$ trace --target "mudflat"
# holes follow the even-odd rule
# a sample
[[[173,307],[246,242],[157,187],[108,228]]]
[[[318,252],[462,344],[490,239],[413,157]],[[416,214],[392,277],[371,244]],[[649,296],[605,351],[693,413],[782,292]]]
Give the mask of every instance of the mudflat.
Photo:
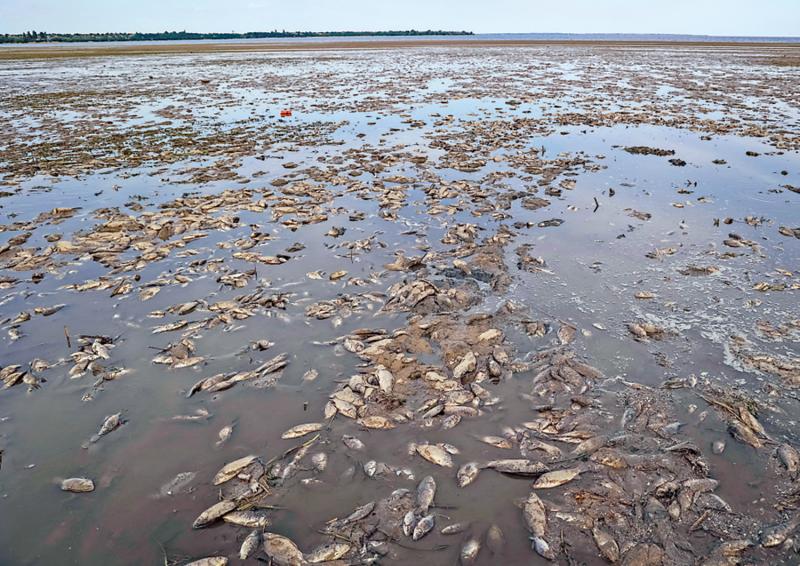
[[[10,45],[0,46],[0,60],[129,55],[179,54],[202,53],[224,53],[355,50],[393,49],[411,49],[429,47],[470,47],[474,48],[489,47],[541,47],[545,46],[624,47],[643,49],[674,48],[700,49],[717,48],[760,48],[769,53],[800,49],[799,43],[710,41],[694,41],[558,40],[503,39],[499,40],[477,39],[420,39],[398,40],[349,40],[264,42],[254,41],[237,43],[208,41],[179,43],[166,41],[156,42],[131,42],[124,44],[105,44],[101,43],[73,45],[66,43],[39,45]]]
[[[800,326],[800,72],[796,45],[483,42],[447,40],[270,44],[181,44],[0,49],[0,284],[0,564],[226,564],[244,561],[280,564],[438,564],[559,563],[648,565],[798,563]]]

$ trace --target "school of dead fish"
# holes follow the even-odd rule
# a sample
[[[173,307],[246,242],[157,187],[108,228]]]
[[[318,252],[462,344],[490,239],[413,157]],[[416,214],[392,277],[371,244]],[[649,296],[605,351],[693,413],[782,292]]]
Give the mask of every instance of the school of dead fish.
[[[1,246],[2,288],[14,290],[30,271],[33,283],[85,260],[102,267],[106,274],[60,287],[65,302],[72,294],[97,293],[115,301],[150,301],[169,287],[185,289],[185,301],[147,313],[146,332],[161,343],[147,359],[167,373],[191,369],[202,376],[182,394],[206,398],[235,388],[274,388],[295,358],[290,351],[272,354],[273,342],[266,338],[242,346],[236,355],[250,365],[211,375],[205,374],[204,334],[218,327],[227,331],[299,308],[309,324],[329,322],[334,331],[353,315],[375,323],[340,335],[320,345],[345,352],[356,362],[357,373],[333,382],[319,418],[299,418],[279,436],[293,445],[274,455],[250,453],[226,463],[209,480],[205,509],[191,522],[192,529],[235,528],[242,544],[228,555],[283,565],[391,563],[400,550],[419,548],[435,537],[455,539],[461,564],[500,562],[509,542],[500,526],[449,521],[437,491],[445,481],[469,491],[488,474],[528,485],[528,495],[511,503],[528,534],[531,552],[546,560],[573,564],[592,557],[633,566],[699,563],[711,566],[742,563],[755,548],[795,552],[800,513],[793,504],[800,467],[800,456],[791,439],[773,436],[758,417],[777,411],[770,401],[697,377],[667,379],[658,389],[603,372],[585,359],[577,345],[592,332],[509,300],[487,308],[486,296],[503,297],[516,279],[504,256],[519,235],[559,229],[568,220],[555,216],[555,204],[582,193],[576,177],[603,170],[602,160],[582,153],[547,156],[544,148],[527,148],[518,139],[548,132],[555,126],[647,123],[647,116],[602,111],[592,118],[563,114],[554,126],[520,115],[454,124],[452,116],[434,116],[426,141],[440,156],[428,157],[417,148],[351,148],[317,166],[284,162],[286,171],[269,183],[172,198],[153,208],[131,201],[126,209],[63,207],[2,226],[2,231],[18,233]],[[320,298],[272,288],[268,270],[303,260],[306,242],[275,250],[273,225],[296,235],[346,213],[352,223],[366,218],[336,205],[340,191],[377,204],[377,217],[400,223],[412,187],[420,192],[438,242],[424,226],[402,225],[426,242],[414,249],[398,250],[393,260],[373,267],[368,276],[351,275],[352,269],[307,271],[306,279],[339,286],[335,297]],[[319,478],[341,447],[357,457],[365,478],[386,481],[386,495],[325,521],[319,546],[305,549],[273,528],[282,510],[273,503],[288,489],[325,483]],[[88,381],[81,400],[90,402],[130,371],[114,359],[125,335],[71,334],[65,326],[68,357],[2,366],[0,376],[6,390],[23,382],[31,394],[49,383],[42,375],[62,369],[70,379]],[[759,452],[789,488],[774,524],[755,524],[721,497],[707,454],[724,455],[730,440]],[[743,367],[792,388],[800,385],[800,358],[765,352],[742,335],[729,336],[725,350]],[[712,414],[727,426],[728,437],[701,448],[684,434],[672,394],[689,391],[707,403],[697,422]],[[323,235],[329,252],[350,260],[389,248],[392,238],[379,232],[352,241],[346,227],[332,226]],[[415,435],[397,464],[369,458],[369,441],[340,431],[343,421],[372,436],[399,429]],[[646,345],[679,340],[681,331],[637,312],[617,327],[618,336]],[[642,261],[669,265],[682,277],[715,277],[721,269],[709,263],[671,263],[684,252],[678,245],[658,245],[642,253]],[[475,174],[489,163],[504,163],[534,182],[518,192],[502,185],[502,177],[454,181],[436,173],[438,167]],[[71,304],[58,302],[9,315],[1,324],[14,344],[28,339],[24,329],[39,318],[69,315]],[[543,247],[528,242],[514,248],[518,270],[545,278],[555,274]],[[525,384],[529,419],[509,423],[500,386],[513,381]],[[715,243],[733,251],[708,256],[719,262],[742,252],[763,258],[768,252],[759,242],[730,231]],[[800,290],[799,273],[775,269],[750,286],[764,294]],[[127,424],[127,410],[107,415],[82,445],[86,449],[112,441]],[[763,321],[755,332],[771,340],[798,343],[799,320]],[[79,230],[28,245],[32,234],[56,227],[80,215],[92,220]],[[42,166],[74,173],[117,164],[109,153],[95,163],[73,163],[64,156]],[[691,119],[687,113],[672,126],[736,134],[742,126]],[[32,170],[17,146],[1,170],[13,184]],[[316,125],[303,135],[281,128],[284,141],[297,144],[320,142],[335,128]],[[97,488],[90,477],[59,479],[60,490],[86,495]],[[180,496],[196,476],[186,471],[163,486],[159,497]],[[215,171],[197,168],[191,180],[235,179],[233,159]],[[190,297],[192,282],[210,277],[226,296]],[[645,158],[672,157],[676,151],[642,146],[618,149]],[[770,143],[779,148],[797,148],[800,136],[765,131]],[[175,257],[183,261],[144,281],[142,270]],[[224,160],[227,150],[216,139],[200,139],[203,150]],[[254,153],[253,141],[240,133],[228,139],[240,152]],[[696,532],[706,533],[714,546],[704,557],[693,545]],[[224,566],[230,558],[224,554],[188,562],[194,566]],[[527,211],[544,213],[532,222],[515,221],[513,201]],[[179,162],[184,153],[158,145],[161,163]],[[212,416],[205,408],[172,419],[203,423]],[[630,295],[642,303],[660,300],[658,290],[640,289]],[[216,447],[228,444],[238,425],[230,424],[218,430]],[[325,368],[304,368],[303,382],[320,383]],[[652,222],[654,213],[625,208],[625,215],[639,222]],[[381,316],[400,316],[403,325],[391,331],[381,327]],[[793,245],[800,228],[770,227]],[[536,346],[525,352],[510,334],[526,336]],[[447,433],[448,443],[424,439],[432,431]],[[527,95],[518,91],[506,104],[517,107]],[[738,222],[755,228],[764,222],[749,216]],[[247,213],[261,215],[258,225],[242,221]],[[493,456],[475,460],[476,446]],[[370,183],[358,178],[363,171],[376,175]],[[408,129],[424,126],[405,116]],[[461,432],[476,422],[481,433]],[[672,166],[685,167],[683,159],[670,159]],[[393,480],[408,485],[391,490]]]

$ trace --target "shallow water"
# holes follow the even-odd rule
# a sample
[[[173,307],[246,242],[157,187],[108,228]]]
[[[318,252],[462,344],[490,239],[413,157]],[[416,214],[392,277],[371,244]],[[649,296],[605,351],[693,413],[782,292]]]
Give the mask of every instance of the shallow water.
[[[553,47],[517,49],[428,48],[388,52],[187,55],[1,63],[0,125],[7,134],[0,143],[2,233],[0,317],[3,322],[1,367],[45,359],[38,389],[21,383],[0,392],[0,562],[97,564],[182,563],[209,555],[235,557],[249,529],[224,523],[193,531],[191,522],[219,496],[210,479],[225,463],[251,453],[268,461],[308,438],[283,441],[280,433],[301,422],[320,422],[329,396],[353,375],[375,367],[342,347],[342,339],[361,328],[412,332],[430,318],[453,327],[398,363],[452,371],[464,348],[479,348],[458,332],[476,312],[494,315],[517,368],[492,381],[471,374],[497,399],[451,430],[440,430],[440,417],[425,421],[416,410],[437,393],[417,386],[397,395],[393,430],[369,430],[340,414],[327,423],[312,450],[328,453],[329,467],[317,474],[306,463],[268,498],[273,532],[289,537],[306,552],[327,539],[321,532],[329,520],[431,475],[436,479],[436,530],[421,540],[394,537],[383,563],[454,564],[462,543],[496,523],[506,535],[502,558],[483,547],[478,563],[546,561],[533,552],[518,503],[531,492],[531,480],[483,470],[474,483],[460,490],[454,472],[409,454],[408,442],[445,442],[457,446],[456,464],[520,456],[521,425],[554,408],[567,413],[559,428],[601,435],[628,434],[658,455],[678,441],[693,441],[707,465],[706,473],[680,465],[627,475],[596,465],[568,485],[538,491],[548,510],[548,539],[560,562],[603,563],[588,528],[571,524],[558,513],[580,512],[612,530],[624,560],[641,544],[666,545],[658,536],[635,530],[649,492],[662,480],[711,476],[732,511],[719,513],[692,507],[670,526],[687,547],[666,556],[665,563],[700,563],[721,541],[747,539],[753,543],[743,556],[751,562],[796,563],[798,546],[792,537],[776,549],[759,546],[759,530],[796,514],[796,482],[775,457],[776,444],[797,445],[800,239],[779,233],[779,227],[800,227],[800,181],[798,68],[764,65],[756,47],[726,52]],[[523,365],[558,344],[605,375],[585,388],[533,393],[535,369]],[[747,399],[770,440],[758,449],[729,437],[729,418],[702,398],[722,391]],[[471,300],[386,313],[393,285],[425,278],[443,289],[462,288]],[[241,382],[226,391],[185,396],[196,381],[216,374],[249,370],[285,351],[289,363],[270,387]],[[128,370],[116,380],[69,376],[81,334],[111,336],[114,345],[98,376],[115,368]],[[207,306],[258,290],[287,294],[285,308],[256,308],[243,320],[220,318]],[[147,226],[129,233],[135,240],[102,265],[106,247],[93,245],[113,208]],[[157,236],[161,224],[183,222],[165,206],[185,196],[199,197],[187,210],[208,219],[236,216],[228,225],[186,226],[186,233]],[[151,362],[161,348],[190,337],[204,362],[181,370]],[[737,334],[749,340],[746,351],[789,361],[781,374],[746,363],[730,339]],[[306,315],[307,306],[344,296],[354,301],[325,320]],[[611,483],[639,499],[619,506],[589,503]],[[626,427],[619,420],[646,390],[653,415]],[[413,479],[391,474],[369,478],[361,469],[369,459],[413,472]],[[87,448],[81,448],[109,415],[121,412],[126,423]],[[518,428],[513,449],[489,447],[474,436],[503,434],[503,427]],[[85,495],[60,491],[60,479],[78,476],[94,479],[96,490]],[[158,498],[161,487],[183,471],[197,474],[183,491]],[[231,254],[244,249],[265,256],[289,255],[280,266],[242,261]],[[253,191],[207,214],[199,211],[222,191]],[[421,269],[386,270],[399,251],[409,258],[428,254]],[[664,335],[636,342],[627,325],[651,321]],[[219,284],[220,274],[257,269],[241,289]],[[52,233],[69,242],[91,233],[80,252],[54,252]],[[148,315],[194,299],[203,304],[189,315]],[[446,235],[458,224],[475,224],[477,238],[453,242]],[[472,523],[465,535],[441,536],[438,528],[458,520]],[[154,327],[184,319],[198,326],[153,335]],[[80,207],[63,221],[36,217],[58,207]],[[115,283],[102,291],[67,288],[108,277]],[[623,149],[638,146],[673,150],[669,156],[633,154]],[[367,450],[354,453],[340,439],[348,434],[362,438]],[[756,327],[765,320],[786,330],[770,340]],[[545,336],[526,333],[524,321],[542,321]],[[42,260],[31,268],[18,267],[26,249]],[[686,388],[661,388],[662,382],[694,376]],[[217,432],[235,423],[231,440],[217,447]],[[160,292],[144,302],[138,292],[158,281]],[[550,202],[534,211],[522,206],[531,195]],[[565,324],[577,329],[574,342],[556,337]],[[465,259],[477,275],[459,273],[455,258]],[[261,338],[275,343],[265,352],[249,348]],[[549,439],[567,453],[574,447],[555,434]],[[673,420],[683,424],[677,433],[657,433]],[[714,268],[703,275],[684,275],[689,266]],[[49,317],[33,309],[66,304]],[[712,454],[712,441],[727,441],[723,454]],[[731,248],[729,232],[750,243]],[[175,421],[204,409],[208,418]],[[493,247],[486,242],[503,233],[509,240]],[[591,407],[573,401],[576,394],[592,398]],[[537,226],[550,218],[564,221],[559,226]],[[302,378],[311,368],[320,373],[312,382]],[[348,273],[334,282],[327,276],[341,269]],[[203,237],[171,245],[196,231]],[[519,253],[543,260],[524,264]],[[120,282],[131,288],[111,297]],[[168,245],[161,258],[146,255]],[[294,210],[274,217],[281,204]],[[292,118],[276,116],[290,106]],[[263,210],[248,206],[265,198]]]

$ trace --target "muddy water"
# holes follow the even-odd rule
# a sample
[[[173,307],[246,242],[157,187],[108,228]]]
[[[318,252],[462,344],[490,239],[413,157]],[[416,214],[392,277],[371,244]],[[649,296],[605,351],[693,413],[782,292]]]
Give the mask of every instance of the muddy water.
[[[546,49],[431,49],[378,52],[133,57],[49,62],[4,62],[0,72],[2,250],[2,362],[9,386],[0,392],[0,563],[181,564],[212,555],[239,562],[239,546],[252,529],[221,522],[193,531],[194,518],[221,498],[268,509],[271,532],[290,538],[306,553],[325,541],[347,542],[346,562],[455,564],[465,540],[481,541],[478,564],[548,562],[533,550],[521,507],[532,491],[543,500],[548,523],[544,535],[557,563],[797,563],[794,530],[771,546],[761,531],[796,517],[797,477],[775,454],[797,446],[800,315],[800,196],[800,132],[796,67],[771,66],[772,52],[756,50],[560,48]],[[343,526],[330,521],[403,488],[412,490],[428,474],[436,480],[435,529],[415,542],[398,525],[408,505]],[[226,463],[249,454],[285,467],[299,443],[316,439],[288,477],[250,470],[263,484],[254,500],[237,498],[211,480]],[[466,462],[525,457],[556,470],[581,466],[581,476],[561,486],[531,489],[535,479],[482,470],[474,483],[459,489],[455,469]],[[389,395],[369,383],[358,417],[381,416],[395,428],[375,431],[343,413],[323,418],[329,398],[357,374],[371,382],[379,364],[388,366],[396,381]],[[217,392],[190,390],[203,377],[249,371],[284,352],[287,367]],[[469,399],[452,404],[426,372],[452,376],[467,351],[476,351],[478,365],[452,382]],[[164,348],[188,340],[200,362],[185,369],[152,362]],[[601,438],[627,465],[607,466],[590,453],[569,457],[579,439]],[[427,462],[413,447],[442,442],[457,448],[452,469]],[[422,417],[437,402],[474,411],[453,428],[442,429],[444,414]],[[324,424],[318,435],[282,440],[283,431],[308,421]],[[433,295],[395,307],[413,282],[435,285]],[[598,373],[591,378],[559,370],[559,355],[589,365]],[[61,491],[62,478],[92,478],[91,494]],[[87,445],[107,416],[121,412],[123,425]],[[717,480],[714,501],[685,487],[706,478]],[[367,328],[391,344],[372,356]],[[494,547],[485,535],[492,524],[503,530],[505,544]],[[74,369],[85,353],[105,349],[83,373]],[[439,529],[456,521],[470,524],[460,535],[442,535]],[[557,447],[563,458],[530,448],[532,439]],[[506,437],[510,449],[478,440],[487,435]],[[327,453],[328,466],[317,472],[309,457]],[[363,451],[344,446],[344,434],[363,440]],[[245,297],[258,291],[276,300],[258,305]],[[753,432],[750,441],[729,434],[737,425]],[[370,461],[390,467],[372,476],[364,471]],[[233,425],[231,438],[218,446],[220,428]],[[196,307],[182,316],[170,308],[193,301]],[[183,321],[187,326],[154,334],[158,326]],[[500,330],[500,338],[478,339],[488,327]],[[333,301],[325,317],[316,315],[320,301]],[[164,487],[179,474],[189,474],[182,486]],[[233,288],[224,277],[239,274],[243,286]],[[251,346],[259,339],[273,343],[264,352]],[[717,548],[726,542],[742,547],[726,554]],[[269,559],[261,548],[249,560]],[[626,149],[668,150],[662,155]],[[601,549],[602,532],[614,541]]]

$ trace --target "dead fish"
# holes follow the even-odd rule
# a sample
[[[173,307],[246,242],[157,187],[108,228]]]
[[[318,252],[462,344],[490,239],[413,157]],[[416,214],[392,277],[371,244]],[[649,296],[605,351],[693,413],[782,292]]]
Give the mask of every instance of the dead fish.
[[[203,378],[194,384],[188,389],[186,396],[188,398],[201,391],[208,391],[213,387],[225,382],[230,376],[230,374],[220,373],[210,377]]]
[[[607,560],[612,563],[614,563],[618,561],[620,557],[620,550],[616,541],[610,533],[596,526],[592,529],[592,533],[595,543],[603,556]]]
[[[637,411],[632,407],[629,406],[625,409],[621,418],[620,425],[622,429],[626,428],[628,424],[630,424],[637,415]]]
[[[197,422],[204,421],[209,419],[211,415],[207,409],[203,408],[195,409],[195,413],[191,415],[176,415],[172,417],[172,421],[193,422]]]
[[[335,407],[336,411],[349,418],[355,419],[359,415],[356,406],[349,402],[343,399],[337,398],[333,398],[332,402]]]
[[[362,341],[354,339],[347,337],[349,338],[345,338],[342,344],[345,350],[349,352],[357,354],[363,350],[366,346]]]
[[[220,556],[215,556],[213,557],[208,557],[193,561],[184,566],[227,566],[228,562],[228,558]]]
[[[717,495],[712,493],[707,493],[705,494],[701,494],[700,502],[702,508],[709,509],[731,513],[733,512],[731,506],[727,502]]]
[[[533,485],[533,489],[544,489],[556,487],[563,485],[571,481],[577,477],[582,473],[582,470],[578,468],[568,469],[556,470],[551,472],[547,472],[543,474],[537,479]]]
[[[719,486],[719,481],[712,478],[695,478],[683,481],[682,485],[684,489],[689,491],[695,495],[715,490]]]
[[[422,416],[423,420],[431,419],[441,414],[444,408],[443,404],[437,402],[437,403],[427,410]]]
[[[767,548],[777,546],[784,542],[800,524],[800,515],[798,515],[793,518],[783,523],[769,527],[763,530],[760,536],[760,541],[763,547]]]
[[[95,443],[103,436],[108,434],[123,424],[121,417],[121,413],[117,413],[106,417],[97,434],[94,435],[90,438],[89,443]]]
[[[213,477],[213,485],[219,485],[228,481],[237,475],[242,470],[254,462],[258,457],[254,455],[250,455],[238,459],[227,464]]]
[[[236,509],[236,505],[233,501],[227,500],[223,500],[213,505],[201,513],[196,519],[193,524],[193,528],[196,529],[202,528],[212,523],[221,518],[228,513]]]
[[[347,517],[341,522],[345,523],[345,524],[353,522],[358,521],[368,516],[374,510],[375,504],[374,500],[367,503],[357,508]]]
[[[46,317],[51,315],[57,312],[67,305],[63,304],[59,304],[49,307],[35,307],[34,310],[35,313]]]
[[[505,449],[510,449],[514,446],[508,439],[503,437],[495,436],[487,435],[489,436],[483,436],[475,437],[480,441],[495,447]]]
[[[590,460],[613,469],[623,469],[628,467],[628,462],[620,453],[612,449],[606,448],[601,448],[590,456]]]
[[[486,540],[487,546],[492,554],[498,555],[502,553],[505,546],[505,538],[503,533],[499,526],[495,524],[492,524],[487,531]]]
[[[360,451],[364,449],[365,447],[364,443],[359,439],[355,437],[347,435],[344,435],[342,438],[343,443],[350,449]]]
[[[543,503],[536,493],[531,492],[528,497],[523,506],[523,515],[526,525],[531,533],[536,537],[544,537],[546,533],[546,510]]]
[[[409,468],[405,468],[399,469],[389,468],[389,471],[393,472],[396,476],[402,478],[406,479],[410,481],[415,481],[415,475],[414,471]]]
[[[459,414],[452,414],[442,419],[441,424],[441,430],[448,430],[453,428],[461,422],[462,418]]]
[[[152,329],[152,333],[155,334],[169,332],[181,329],[185,327],[189,324],[189,320],[183,320],[155,327]]]
[[[385,368],[381,366],[379,366],[376,372],[376,377],[377,377],[380,389],[385,393],[390,394],[393,389],[395,379],[392,373]]]
[[[682,512],[681,505],[676,499],[667,507],[667,512],[672,520],[677,521],[680,517]]]
[[[338,410],[336,406],[332,401],[328,401],[325,405],[323,414],[325,420],[329,420],[333,418],[337,414]]]
[[[169,497],[182,490],[194,480],[196,476],[196,472],[182,472],[177,474],[174,478],[161,487],[157,496],[155,497]]]
[[[434,464],[444,467],[451,467],[454,465],[451,457],[445,449],[436,445],[425,444],[416,446],[417,453],[425,459]]]
[[[338,560],[345,556],[350,550],[352,548],[351,544],[339,542],[330,542],[332,543],[327,543],[306,554],[305,557],[306,561],[310,563],[317,563],[328,562]]]
[[[460,451],[458,448],[451,444],[445,443],[443,443],[438,446],[440,446],[447,452],[452,455],[456,455],[460,453]]]
[[[322,423],[305,423],[303,424],[297,425],[284,432],[281,436],[282,439],[292,439],[301,437],[311,433],[320,431],[324,426]]]
[[[480,470],[480,466],[475,462],[468,462],[460,467],[457,472],[457,485],[462,488],[470,484],[478,477]]]
[[[777,450],[777,454],[782,464],[790,474],[796,474],[800,468],[800,454],[795,448],[788,444],[785,443],[780,445]]]
[[[411,536],[418,520],[418,516],[416,510],[410,510],[403,516],[402,525],[402,529],[405,536]]]
[[[367,551],[381,556],[384,556],[388,554],[390,549],[388,541],[373,541],[368,542],[366,546]]]
[[[61,490],[76,493],[83,493],[92,492],[95,488],[94,482],[90,479],[86,478],[80,478],[76,477],[74,478],[68,478],[63,480],[60,486]]]
[[[604,435],[599,435],[587,439],[579,443],[576,447],[570,454],[572,457],[577,458],[590,455],[599,449],[605,446],[608,442],[608,437]]]
[[[741,563],[741,554],[748,548],[753,546],[753,542],[746,539],[741,539],[723,542],[712,551],[710,556],[702,562],[700,566],[732,566]]]
[[[480,551],[480,542],[472,537],[463,545],[460,551],[460,562],[464,565],[469,565],[475,562]]]
[[[104,436],[114,430],[122,424],[121,413],[117,413],[110,416],[107,416],[97,434],[98,437]]]
[[[175,314],[181,316],[189,314],[195,310],[201,304],[200,301],[192,301],[183,303],[170,308],[169,310]]]
[[[218,433],[218,441],[216,442],[216,446],[220,446],[227,442],[231,437],[233,433],[234,429],[234,425],[227,425],[221,429]]]
[[[544,538],[538,537],[530,537],[532,544],[532,548],[541,556],[548,560],[553,561],[555,560],[555,554],[550,547],[548,542]]]
[[[360,425],[370,429],[388,430],[395,428],[395,424],[392,421],[385,417],[376,415],[365,417],[357,420]]]
[[[525,443],[527,448],[531,450],[540,450],[544,451],[547,455],[553,458],[561,458],[563,455],[561,449],[555,446],[541,441],[537,439],[526,439]]]
[[[423,517],[419,520],[414,528],[412,535],[412,540],[416,541],[424,537],[426,534],[432,530],[435,524],[435,518],[433,514],[430,514]]]
[[[469,527],[471,523],[465,522],[458,522],[444,527],[440,530],[440,534],[445,535],[452,535],[461,533],[466,531]]]
[[[201,357],[190,357],[185,359],[173,361],[170,366],[174,369],[181,369],[185,368],[192,367],[200,363],[204,362],[205,358]]]
[[[324,453],[320,452],[312,455],[311,460],[313,466],[316,471],[321,473],[326,469],[328,461],[328,456]]]
[[[674,504],[679,505],[677,509],[673,507],[671,511],[671,516],[675,518],[679,517],[681,513],[689,510],[694,503],[698,495],[711,491],[716,488],[716,480],[700,480],[688,480],[683,483],[683,487],[678,494]],[[693,485],[686,485],[690,482],[702,482],[701,484]],[[715,482],[713,483],[706,483],[708,482]]]
[[[477,365],[477,359],[475,353],[469,351],[453,369],[453,377],[455,380],[459,380],[465,375],[475,370]]]
[[[100,357],[107,360],[111,357],[109,349],[105,344],[98,339],[96,339],[91,345],[91,351]]]
[[[629,323],[627,326],[628,330],[638,339],[647,340],[647,333],[644,328],[640,325],[635,323]]]
[[[266,532],[263,534],[264,544],[264,549],[269,558],[271,558],[273,563],[279,566],[301,566],[307,562],[302,553],[294,542],[283,536],[274,533]]]
[[[741,554],[745,550],[753,546],[753,542],[748,539],[739,539],[723,542],[715,551],[724,556],[736,556]]]
[[[344,234],[347,230],[343,227],[337,227],[333,226],[325,235],[330,236],[335,238],[340,236]],[[283,166],[288,166],[289,164],[288,163]]]
[[[561,344],[564,345],[569,344],[574,341],[576,333],[576,327],[562,323],[557,332],[557,336]]]
[[[492,469],[499,472],[513,475],[530,476],[539,475],[549,471],[549,468],[543,463],[525,459],[502,459],[500,460],[493,460],[486,463],[484,467]]]
[[[37,358],[31,361],[29,365],[31,370],[37,372],[41,372],[46,370],[50,367],[49,363],[41,359]]]
[[[264,339],[261,339],[254,342],[250,345],[251,350],[261,351],[265,351],[274,346],[274,343]],[[308,371],[313,371],[312,369]]]
[[[251,528],[258,528],[262,530],[271,524],[271,521],[268,516],[266,511],[260,510],[246,510],[242,511],[234,511],[226,514],[223,518],[224,522],[240,526]]]
[[[728,432],[738,441],[749,444],[755,448],[759,448],[763,447],[763,443],[759,437],[755,434],[751,428],[737,421],[733,421],[729,423]]]
[[[423,513],[427,512],[428,508],[432,505],[436,491],[436,482],[432,476],[427,476],[421,480],[417,488],[417,506]]]
[[[261,535],[259,529],[254,529],[245,539],[241,545],[239,555],[241,560],[246,560],[256,551],[261,543]]]
[[[532,491],[523,506],[523,515],[526,525],[533,536],[531,537],[533,549],[541,556],[549,560],[555,560],[555,555],[545,539],[547,524],[545,506],[539,497]]]
[[[477,408],[471,406],[459,405],[445,405],[443,412],[447,416],[456,414],[462,417],[471,417],[478,416],[479,412]]]
[[[625,566],[645,566],[665,564],[666,558],[665,552],[658,545],[651,543],[638,543],[625,553]]]
[[[500,330],[495,328],[491,328],[481,333],[478,337],[478,342],[491,342],[502,338],[504,333]]]

